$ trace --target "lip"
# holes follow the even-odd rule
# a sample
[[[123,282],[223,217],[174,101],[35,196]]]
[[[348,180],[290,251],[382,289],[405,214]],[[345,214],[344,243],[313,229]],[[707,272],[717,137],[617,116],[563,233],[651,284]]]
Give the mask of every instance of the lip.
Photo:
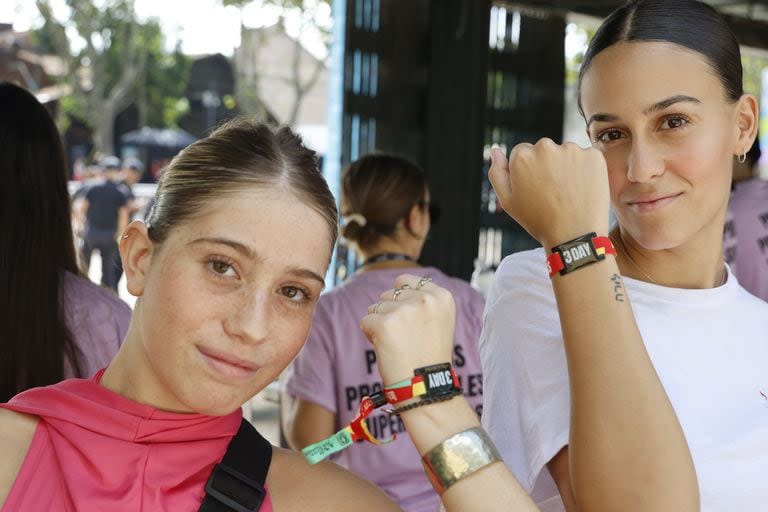
[[[627,202],[630,208],[640,213],[654,212],[664,208],[673,202],[684,193],[680,192],[679,193],[665,194],[642,197],[628,201]]]
[[[223,352],[205,347],[197,346],[198,351],[207,367],[224,380],[240,382],[250,380],[259,370],[260,366],[248,361]]]

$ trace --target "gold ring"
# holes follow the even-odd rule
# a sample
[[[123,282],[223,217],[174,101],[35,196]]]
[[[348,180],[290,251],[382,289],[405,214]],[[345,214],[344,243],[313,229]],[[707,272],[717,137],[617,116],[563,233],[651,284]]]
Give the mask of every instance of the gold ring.
[[[433,280],[429,277],[422,277],[418,282],[416,286],[417,291],[419,289],[420,289],[426,284],[432,281]]]

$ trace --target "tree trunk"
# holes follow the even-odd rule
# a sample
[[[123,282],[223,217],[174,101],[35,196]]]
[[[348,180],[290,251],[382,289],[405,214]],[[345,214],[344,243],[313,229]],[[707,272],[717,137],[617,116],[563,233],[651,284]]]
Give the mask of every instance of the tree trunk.
[[[292,84],[294,91],[294,100],[287,124],[292,127],[298,119],[299,112],[305,95],[315,85],[324,66],[323,61],[315,60],[315,66],[306,82],[302,82],[301,75],[301,59],[304,48],[298,39],[293,39],[294,49],[292,64],[292,73],[293,79]]]
[[[92,120],[94,128],[93,136],[94,144],[94,153],[106,156],[115,154],[114,140],[114,124],[116,115],[114,110],[103,105],[101,109]]]

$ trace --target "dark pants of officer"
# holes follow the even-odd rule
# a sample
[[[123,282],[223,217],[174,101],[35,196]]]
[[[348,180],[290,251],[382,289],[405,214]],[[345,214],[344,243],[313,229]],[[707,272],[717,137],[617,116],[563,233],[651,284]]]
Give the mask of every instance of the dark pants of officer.
[[[119,278],[117,262],[119,258],[118,246],[115,238],[116,234],[114,230],[109,230],[94,228],[89,228],[86,232],[83,241],[83,261],[89,263],[93,250],[98,250],[102,260],[102,269],[101,284],[117,292]]]

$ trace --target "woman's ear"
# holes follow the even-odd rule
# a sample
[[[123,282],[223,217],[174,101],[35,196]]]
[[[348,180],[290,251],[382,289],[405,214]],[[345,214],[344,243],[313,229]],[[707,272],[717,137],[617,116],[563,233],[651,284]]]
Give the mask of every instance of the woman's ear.
[[[405,227],[413,236],[419,239],[425,238],[429,229],[429,214],[426,208],[421,203],[417,202],[410,209],[408,214],[405,218]]]
[[[119,248],[127,283],[127,288],[130,293],[137,297],[142,295],[145,286],[150,264],[153,248],[153,244],[149,238],[147,227],[142,221],[133,221],[128,225],[119,241]]]
[[[735,144],[735,155],[738,156],[744,154],[749,151],[757,135],[758,127],[758,115],[759,109],[757,100],[752,94],[744,94],[738,101],[736,107],[736,120],[735,133],[736,137]]]

